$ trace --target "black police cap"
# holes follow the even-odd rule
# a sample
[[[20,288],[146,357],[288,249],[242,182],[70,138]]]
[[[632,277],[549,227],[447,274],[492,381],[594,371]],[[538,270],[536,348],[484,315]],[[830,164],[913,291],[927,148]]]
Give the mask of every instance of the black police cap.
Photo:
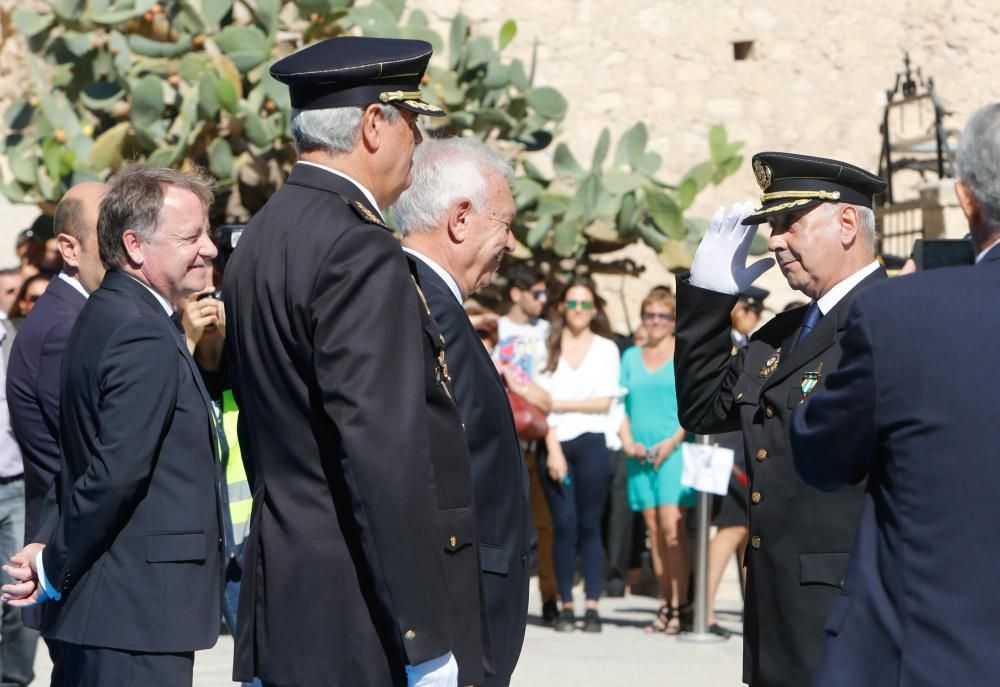
[[[758,311],[763,310],[764,304],[764,300],[769,296],[769,291],[755,286],[751,286],[739,295],[739,301],[746,304],[749,307]]]
[[[365,106],[375,103],[391,104],[423,115],[440,116],[446,114],[441,108],[423,101],[419,87],[432,53],[432,45],[420,40],[346,36],[328,39],[314,44],[276,62],[270,68],[271,75],[277,80],[288,85],[292,106],[299,109],[322,109],[352,106]]]
[[[841,202],[872,208],[874,195],[884,192],[887,185],[883,179],[859,167],[836,160],[782,152],[761,152],[753,156],[752,161],[755,176],[762,191],[761,207],[743,220],[744,225],[760,224],[777,215],[808,209],[822,202]]]

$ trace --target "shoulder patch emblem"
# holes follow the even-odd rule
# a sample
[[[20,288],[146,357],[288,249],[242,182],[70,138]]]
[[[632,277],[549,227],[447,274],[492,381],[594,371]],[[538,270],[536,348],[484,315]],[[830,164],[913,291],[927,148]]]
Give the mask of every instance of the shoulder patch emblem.
[[[353,200],[350,204],[361,217],[361,218],[370,223],[372,223],[387,229],[390,229],[377,214],[373,212],[364,204],[357,200]]]

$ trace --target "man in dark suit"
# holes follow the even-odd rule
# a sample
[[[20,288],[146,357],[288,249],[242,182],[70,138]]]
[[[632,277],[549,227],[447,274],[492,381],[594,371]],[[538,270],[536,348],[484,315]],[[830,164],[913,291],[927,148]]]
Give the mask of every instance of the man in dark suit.
[[[440,333],[421,301],[398,242],[380,215],[410,183],[411,154],[421,140],[416,115],[443,112],[420,100],[419,83],[432,49],[422,41],[343,37],[316,44],[272,65],[271,75],[290,86],[293,136],[300,156],[286,183],[245,228],[225,273],[227,340],[239,418],[239,439],[255,496],[246,548],[234,674],[241,681],[258,675],[265,685],[385,687],[390,685],[471,684],[482,680],[484,652],[480,626],[478,552],[469,463]]]
[[[742,430],[750,493],[744,645],[744,681],[756,687],[802,687],[817,666],[823,639],[823,622],[840,588],[861,505],[862,487],[827,495],[802,483],[795,474],[788,436],[790,413],[838,363],[848,303],[856,292],[886,275],[874,258],[875,228],[872,197],[886,186],[881,179],[848,163],[788,153],[759,153],[753,157],[754,171],[763,193],[761,209],[744,205],[716,213],[696,253],[689,278],[678,280],[676,371],[680,418],[686,430],[704,434]],[[775,263],[770,257],[746,267],[747,253],[759,223],[771,222],[769,246],[790,286],[813,299],[809,306],[781,313],[751,336],[747,348],[733,350],[730,313],[740,293]]]
[[[851,307],[840,366],[793,416],[791,436],[797,470],[806,482],[825,491],[868,482],[858,532],[843,588],[826,621],[827,640],[813,686],[887,687],[901,685],[1000,685],[1000,656],[998,652],[1000,605],[994,586],[1000,555],[989,536],[1000,516],[996,493],[1000,472],[996,455],[1000,440],[996,411],[1000,404],[1000,371],[994,346],[1000,335],[1000,206],[996,190],[1000,164],[1000,104],[992,104],[974,114],[961,140],[958,156],[960,179],[956,184],[960,205],[968,217],[978,264],[928,271],[882,283],[857,296]]]
[[[486,620],[493,660],[493,674],[483,685],[508,685],[519,655],[525,632],[528,591],[527,549],[528,545],[527,476],[504,383],[464,310],[463,300],[491,280],[505,252],[514,250],[514,238],[510,228],[516,209],[509,186],[512,176],[510,165],[488,147],[473,139],[456,138],[424,142],[414,155],[413,182],[393,207],[403,239],[404,250],[410,255],[430,309],[444,336],[456,400],[461,411],[472,464]]]
[[[48,518],[36,534],[40,544],[31,544],[4,569],[23,583],[4,586],[4,599],[16,605],[44,599],[43,635],[59,642],[68,685],[191,685],[194,651],[211,647],[218,637],[222,568],[218,462],[209,399],[173,315],[184,297],[202,289],[216,250],[209,237],[207,211],[212,199],[209,179],[133,164],[112,180],[99,209],[98,236],[101,261],[109,271],[80,313],[65,352],[60,407],[61,453],[58,518]]]
[[[59,434],[60,374],[63,356],[73,325],[89,294],[99,287],[105,272],[100,259],[97,235],[98,206],[108,186],[97,182],[84,182],[71,188],[56,207],[53,229],[63,258],[63,268],[20,326],[8,366],[7,397],[12,423],[24,460],[25,543],[33,542],[46,513],[58,512],[55,483],[60,464]],[[41,623],[41,607],[23,608],[24,624],[37,629]],[[61,662],[52,642],[48,647],[53,661],[53,686],[62,684]]]

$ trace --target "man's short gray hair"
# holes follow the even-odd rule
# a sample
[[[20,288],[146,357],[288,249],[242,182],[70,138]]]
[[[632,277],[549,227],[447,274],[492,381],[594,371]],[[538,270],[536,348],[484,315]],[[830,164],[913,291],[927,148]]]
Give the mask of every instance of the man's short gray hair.
[[[973,115],[963,133],[959,144],[957,157],[959,178],[969,189],[978,202],[983,221],[988,229],[995,231],[1000,230],[1000,103],[994,103],[981,108]]]
[[[510,164],[495,151],[475,138],[430,139],[417,146],[413,159],[410,186],[391,208],[402,236],[415,231],[428,231],[437,228],[454,202],[464,199],[471,203],[473,210],[479,211],[486,199],[488,177],[496,173],[509,185],[513,180],[513,170]]]
[[[318,150],[336,154],[350,152],[357,143],[363,114],[365,107],[350,107],[304,110],[293,108],[291,115],[291,132],[298,154]],[[399,110],[393,106],[379,106],[389,124],[394,124],[400,116]]]

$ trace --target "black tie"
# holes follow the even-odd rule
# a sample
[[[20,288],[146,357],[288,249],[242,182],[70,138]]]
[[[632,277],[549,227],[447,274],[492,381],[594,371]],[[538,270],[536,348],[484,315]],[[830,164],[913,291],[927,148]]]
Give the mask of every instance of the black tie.
[[[808,307],[802,325],[798,339],[798,343],[805,339],[814,328],[821,318],[822,314],[816,301],[812,301]]]

